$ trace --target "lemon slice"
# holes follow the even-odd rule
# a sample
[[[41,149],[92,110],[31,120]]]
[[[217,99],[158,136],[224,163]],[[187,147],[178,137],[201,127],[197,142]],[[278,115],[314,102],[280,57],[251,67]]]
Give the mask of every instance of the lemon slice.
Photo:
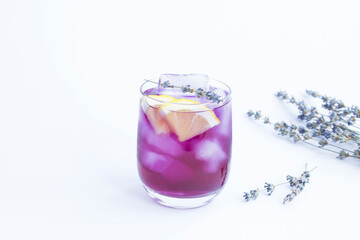
[[[192,100],[184,99],[178,99],[165,104],[160,107],[160,111],[166,122],[170,128],[170,130],[176,134],[181,142],[188,140],[198,135],[219,124],[220,122],[213,111],[198,102]]]
[[[159,107],[168,102],[170,102],[176,100],[176,98],[170,96],[164,95],[147,95],[149,96],[144,96],[141,101],[141,107],[144,112],[146,115],[150,123],[156,134],[165,134],[169,133],[169,128],[167,124],[161,115],[159,111]]]

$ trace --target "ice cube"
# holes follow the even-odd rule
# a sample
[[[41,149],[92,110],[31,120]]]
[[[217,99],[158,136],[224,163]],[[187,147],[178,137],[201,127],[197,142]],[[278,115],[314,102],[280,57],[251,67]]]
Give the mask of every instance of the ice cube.
[[[217,127],[216,125],[216,134],[220,134],[227,137],[231,134],[232,130],[232,117],[231,102],[226,105],[218,109],[218,113],[217,115],[220,121],[220,123]]]
[[[141,154],[141,158],[140,160],[143,165],[150,170],[158,173],[162,172],[168,168],[172,163],[174,159],[170,157],[156,152],[150,151],[147,149],[143,149]]]
[[[182,149],[180,145],[176,140],[172,138],[170,134],[156,134],[152,128],[149,124],[143,124],[141,127],[142,134],[141,137],[144,138],[145,142],[150,145],[156,148],[157,150],[158,151],[175,157],[181,154]]]
[[[203,88],[202,89],[207,91],[209,88],[209,79],[208,75],[202,74],[162,74],[159,79],[159,84],[163,83],[167,81],[172,85],[181,87],[182,86],[191,85],[189,86],[193,89]],[[175,88],[171,88],[172,92],[179,91],[180,91],[181,94],[181,90]],[[191,96],[195,94],[191,93],[193,94],[187,93],[186,93],[182,95],[186,96],[190,95]]]
[[[166,170],[161,173],[166,179],[172,183],[177,183],[189,180],[195,176],[195,174],[193,170],[182,162],[178,160],[176,160],[172,162],[171,165],[166,168]]]
[[[204,170],[210,173],[215,173],[219,168],[226,160],[227,159],[227,155],[223,150],[220,145],[220,143],[216,140],[203,140],[198,143],[195,147],[195,155],[197,160],[203,161],[204,165]]]

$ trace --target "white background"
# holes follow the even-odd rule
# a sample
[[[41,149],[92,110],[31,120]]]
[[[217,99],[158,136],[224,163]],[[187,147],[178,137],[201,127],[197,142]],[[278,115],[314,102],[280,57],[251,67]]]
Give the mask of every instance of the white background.
[[[360,162],[350,159],[343,161],[336,159],[334,155],[299,143],[295,144],[277,135],[270,127],[248,119],[245,114],[248,109],[261,110],[274,121],[284,120],[296,122],[296,111],[294,107],[275,98],[274,93],[281,89],[309,101],[316,102],[304,94],[305,89],[312,89],[343,100],[348,105],[360,105],[358,82],[360,75],[360,3],[356,1],[299,1],[259,0],[187,1],[46,0],[0,0],[0,239],[289,239],[327,239],[331,238],[358,239],[360,208]],[[233,90],[233,155],[230,176],[223,192],[208,206],[192,210],[176,210],[159,206],[147,196],[138,177],[136,166],[136,147],[139,89],[142,79],[157,76],[162,73],[195,73],[208,74],[229,84]],[[257,201],[245,203],[242,198],[243,192],[262,186],[265,181],[276,183],[282,182],[288,174],[299,175],[307,162],[310,167],[319,166],[311,175],[311,182],[295,200],[286,206],[281,203],[289,188],[280,186],[271,197],[261,195]]]

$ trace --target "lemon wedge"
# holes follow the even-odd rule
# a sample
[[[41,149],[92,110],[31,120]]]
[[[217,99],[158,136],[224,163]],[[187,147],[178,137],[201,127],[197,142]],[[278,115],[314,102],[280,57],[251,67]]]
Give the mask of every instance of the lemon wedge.
[[[160,113],[159,109],[162,105],[172,101],[176,100],[176,98],[170,96],[164,95],[147,95],[149,96],[144,96],[141,101],[141,107],[144,112],[146,115],[150,123],[156,134],[165,134],[169,133],[169,128],[167,124]]]
[[[171,131],[175,133],[178,137],[179,141],[183,142],[192,138],[198,135],[219,124],[220,122],[213,111],[198,102],[192,100],[184,99],[178,99],[162,105],[159,109],[161,114],[165,120]]]

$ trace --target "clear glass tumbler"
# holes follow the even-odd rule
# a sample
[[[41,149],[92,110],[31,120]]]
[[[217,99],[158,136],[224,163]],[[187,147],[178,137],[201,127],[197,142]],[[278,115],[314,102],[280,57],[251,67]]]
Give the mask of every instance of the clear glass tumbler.
[[[159,83],[155,81],[146,81],[140,88],[141,93],[137,143],[138,169],[139,175],[148,194],[159,203],[166,206],[176,208],[193,208],[202,206],[210,202],[222,189],[227,179],[230,165],[232,140],[232,122],[231,89],[225,84],[219,81],[210,79],[206,91],[201,88],[191,90],[191,85],[173,86],[168,82]],[[187,80],[190,75],[176,75],[177,79],[184,76]]]

